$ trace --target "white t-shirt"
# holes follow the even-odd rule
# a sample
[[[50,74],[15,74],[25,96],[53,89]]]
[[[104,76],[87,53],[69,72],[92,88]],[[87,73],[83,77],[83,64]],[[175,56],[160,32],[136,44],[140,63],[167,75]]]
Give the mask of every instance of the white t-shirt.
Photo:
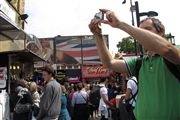
[[[136,93],[138,88],[137,89],[137,84],[135,83],[136,82],[131,79],[129,79],[127,83],[127,88],[131,89],[133,95]],[[129,104],[133,104],[132,105],[134,108],[136,103],[135,101],[137,98],[137,97],[136,95],[135,100],[133,99],[130,100]],[[133,97],[132,96],[131,94],[129,98]]]
[[[107,96],[108,94],[108,92],[106,87],[104,85],[101,89],[100,87],[100,95],[101,97],[99,105],[99,110],[100,110],[102,115],[104,115],[107,119],[108,117],[108,104],[107,106],[102,97],[102,95],[106,94]]]

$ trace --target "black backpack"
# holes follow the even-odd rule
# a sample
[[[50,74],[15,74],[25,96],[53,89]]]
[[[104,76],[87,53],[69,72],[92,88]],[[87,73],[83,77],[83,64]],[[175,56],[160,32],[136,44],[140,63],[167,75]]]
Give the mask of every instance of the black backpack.
[[[99,106],[99,102],[101,97],[100,94],[100,86],[99,88],[91,92],[89,96],[90,103],[96,108],[100,107]]]
[[[178,80],[180,83],[180,65],[176,65],[170,62],[164,58],[164,61],[166,65],[169,70]],[[143,58],[141,57],[139,57],[136,62],[135,67],[135,75],[137,79],[138,80],[140,68],[141,68]]]

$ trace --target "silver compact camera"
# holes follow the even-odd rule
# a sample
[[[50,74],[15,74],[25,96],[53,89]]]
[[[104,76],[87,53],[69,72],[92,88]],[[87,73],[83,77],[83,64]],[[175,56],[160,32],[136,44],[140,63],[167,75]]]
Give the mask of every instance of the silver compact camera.
[[[95,14],[94,19],[100,21],[100,20],[104,20],[104,14],[101,12],[99,12]]]

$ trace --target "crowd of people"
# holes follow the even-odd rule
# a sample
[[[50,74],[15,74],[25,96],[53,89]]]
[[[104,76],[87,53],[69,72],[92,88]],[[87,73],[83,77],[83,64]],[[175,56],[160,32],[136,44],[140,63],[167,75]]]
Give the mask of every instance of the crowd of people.
[[[49,67],[45,67],[42,71],[42,76],[45,81],[40,84],[36,84],[36,82],[30,81],[28,82],[24,80],[11,80],[11,94],[10,98],[11,114],[11,120],[85,120],[92,119],[96,118],[96,119],[100,118],[104,120],[111,118],[115,120],[117,117],[115,113],[116,105],[115,101],[116,95],[124,93],[121,87],[116,84],[116,80],[112,76],[107,78],[101,78],[99,82],[94,83],[90,84],[84,83],[77,83],[73,84],[68,82],[63,82],[59,83],[53,78],[54,74],[53,69]]]

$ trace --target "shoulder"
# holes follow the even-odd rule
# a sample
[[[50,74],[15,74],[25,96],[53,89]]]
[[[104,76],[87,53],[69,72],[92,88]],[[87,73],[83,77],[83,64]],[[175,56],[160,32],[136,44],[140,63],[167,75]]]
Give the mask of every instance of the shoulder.
[[[136,83],[134,80],[130,79],[129,79],[127,83],[129,85],[135,85]]]
[[[100,90],[101,93],[103,93],[107,92],[107,88],[106,87],[102,87]]]
[[[136,63],[136,61],[140,58],[138,57],[134,56],[136,57],[124,57],[124,61],[128,64]]]

